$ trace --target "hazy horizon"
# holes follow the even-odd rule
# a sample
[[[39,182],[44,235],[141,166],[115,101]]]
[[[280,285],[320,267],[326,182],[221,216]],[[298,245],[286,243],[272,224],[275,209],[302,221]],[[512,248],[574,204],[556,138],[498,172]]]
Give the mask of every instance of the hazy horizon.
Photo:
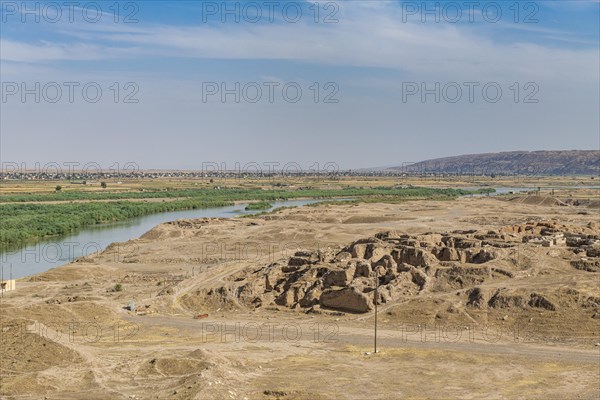
[[[155,168],[151,166],[147,167],[130,161],[116,161],[111,165],[106,165],[93,161],[79,161],[75,160],[65,161],[50,161],[45,163],[37,162],[32,164],[24,162],[4,161],[0,164],[0,173],[23,172],[59,171],[66,173],[71,171],[78,172],[84,170],[92,172],[96,169],[103,172],[118,171],[125,172],[129,171],[144,172],[169,172],[173,171],[182,172],[218,171],[225,172],[254,171],[256,166],[264,173],[274,172],[279,174],[283,171],[297,171],[296,165],[302,167],[302,172],[317,171],[325,172],[334,165],[337,171],[366,170],[373,170],[404,166],[416,163],[440,159],[486,154],[497,154],[519,152],[540,152],[579,151],[596,152],[600,154],[600,150],[592,149],[541,149],[536,150],[522,150],[500,151],[483,153],[461,154],[448,155],[434,158],[410,161],[401,161],[386,164],[354,167],[346,167],[333,162],[321,163],[317,161],[304,165],[298,161],[274,160],[250,161],[246,162],[232,161],[200,161],[197,168]]]

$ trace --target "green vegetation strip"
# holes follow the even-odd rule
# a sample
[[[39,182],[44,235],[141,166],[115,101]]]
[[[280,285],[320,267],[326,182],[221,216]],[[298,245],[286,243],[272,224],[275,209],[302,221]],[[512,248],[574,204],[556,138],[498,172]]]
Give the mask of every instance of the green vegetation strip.
[[[246,211],[259,210],[266,210],[271,208],[272,204],[268,202],[264,201],[260,201],[260,202],[251,203],[246,206],[245,209]]]
[[[219,200],[211,201],[189,199],[165,202],[129,202],[125,201],[100,203],[91,202],[87,203],[39,204],[5,204],[0,206],[0,249],[5,249],[51,236],[69,234],[83,227],[96,224],[120,221],[155,213],[181,210],[210,208],[230,205],[234,203]]]
[[[302,197],[313,198],[352,197],[370,195],[378,195],[419,196],[427,197],[433,194],[447,195],[452,196],[470,194],[476,192],[459,189],[438,189],[414,187],[406,188],[385,187],[363,188],[350,187],[339,189],[303,189],[289,190],[279,189],[275,190],[227,188],[221,189],[205,189],[169,190],[118,192],[58,192],[46,194],[36,194],[6,195],[0,196],[0,203],[37,202],[89,200],[118,200],[141,199],[174,198],[188,198],[201,199],[210,201],[219,200],[227,201],[246,200],[277,201]],[[476,193],[483,193],[487,191],[494,192],[494,189],[481,189]]]
[[[0,205],[0,250],[12,248],[48,237],[72,233],[83,227],[96,224],[120,221],[151,214],[171,211],[212,208],[232,205],[234,201],[259,200],[261,205],[271,201],[298,198],[316,198],[320,199],[335,198],[362,197],[361,201],[373,202],[390,200],[424,198],[449,199],[478,192],[455,189],[407,188],[353,188],[333,190],[323,190],[315,189],[288,191],[284,190],[238,189],[184,190],[176,191],[117,193],[98,194],[92,193],[76,193],[49,195],[27,195],[23,201],[47,201],[83,199],[90,200],[101,200],[114,196],[119,199],[146,198],[177,198],[188,195],[188,199],[159,202],[135,202],[123,201],[45,204],[41,203],[33,204],[6,203]],[[3,201],[14,198],[23,196],[4,196]]]

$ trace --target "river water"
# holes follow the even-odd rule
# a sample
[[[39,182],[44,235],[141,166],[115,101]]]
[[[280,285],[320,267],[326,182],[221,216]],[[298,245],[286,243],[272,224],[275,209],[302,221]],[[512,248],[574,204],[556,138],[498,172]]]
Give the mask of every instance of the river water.
[[[139,237],[159,224],[180,219],[209,218],[227,218],[269,211],[275,208],[285,206],[302,206],[324,200],[290,200],[288,201],[270,202],[274,206],[270,210],[253,211],[245,211],[244,209],[247,204],[205,209],[186,210],[153,214],[115,223],[95,225],[80,229],[76,233],[64,237],[48,239],[25,247],[0,254],[0,279],[15,279],[42,272],[67,264],[77,258],[101,251],[113,242],[125,242]],[[124,255],[128,251],[127,246],[119,249]]]

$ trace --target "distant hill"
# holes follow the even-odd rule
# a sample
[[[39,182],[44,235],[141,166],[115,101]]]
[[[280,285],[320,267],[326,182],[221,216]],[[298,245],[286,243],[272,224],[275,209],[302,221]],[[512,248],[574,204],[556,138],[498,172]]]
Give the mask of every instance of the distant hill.
[[[600,151],[594,150],[570,150],[568,151],[520,151],[463,155],[427,160],[415,163],[389,167],[384,170],[391,171],[403,171],[409,173],[454,174],[494,175],[513,175],[517,174],[524,175],[598,175],[600,171]]]

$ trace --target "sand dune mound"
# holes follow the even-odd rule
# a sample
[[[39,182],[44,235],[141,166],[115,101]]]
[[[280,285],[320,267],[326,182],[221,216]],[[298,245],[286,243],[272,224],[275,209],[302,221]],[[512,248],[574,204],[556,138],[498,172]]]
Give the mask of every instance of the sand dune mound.
[[[524,204],[550,207],[551,206],[564,206],[568,204],[555,197],[549,196],[527,195],[525,196],[519,196],[508,199],[510,200],[508,201]]]
[[[230,360],[217,352],[209,351],[202,349],[197,349],[192,351],[174,351],[162,350],[148,353],[146,357],[136,361],[132,367],[135,372],[136,380],[141,380],[148,388],[152,388],[155,398],[172,398],[191,399],[216,397],[203,393],[207,390],[211,389],[214,384],[219,384],[224,375],[228,375],[228,389],[238,378],[232,376],[233,368],[243,366],[242,362],[233,364]]]
[[[600,200],[592,199],[579,199],[569,198],[564,200],[564,202],[568,205],[570,205],[580,207],[585,207],[595,209],[599,209],[600,207]]]
[[[587,208],[596,209],[600,208],[600,200],[593,199],[565,198],[560,199],[556,197],[552,196],[526,195],[509,197],[508,201],[515,203],[530,205],[550,207],[555,206],[572,206],[582,208]]]
[[[137,376],[150,376],[154,375],[163,376],[184,376],[192,374],[196,374],[210,367],[211,363],[189,358],[158,357],[152,358],[143,363],[137,371]]]
[[[86,280],[90,281],[104,279],[113,275],[119,271],[115,268],[103,266],[103,268],[99,268],[89,265],[76,263],[74,264],[70,264],[49,270],[26,279],[30,282],[44,281],[48,282],[52,281],[57,282],[66,282]]]
[[[237,224],[242,223],[242,221],[225,218],[201,218],[199,219],[182,219],[161,224],[155,227],[141,236],[140,239],[147,240],[155,240],[173,238],[183,238],[196,236],[201,233],[205,233],[212,225],[231,224]]]
[[[3,377],[2,394],[8,395],[26,392],[30,394],[42,395],[50,389],[48,379],[41,376],[41,372],[50,368],[83,365],[83,360],[78,353],[49,339],[50,335],[36,330],[35,326],[31,326],[31,321],[23,319],[14,319],[8,320],[4,318],[2,325],[1,343],[2,353],[2,361],[0,365],[0,373]],[[18,379],[19,371],[27,371],[28,375]]]

